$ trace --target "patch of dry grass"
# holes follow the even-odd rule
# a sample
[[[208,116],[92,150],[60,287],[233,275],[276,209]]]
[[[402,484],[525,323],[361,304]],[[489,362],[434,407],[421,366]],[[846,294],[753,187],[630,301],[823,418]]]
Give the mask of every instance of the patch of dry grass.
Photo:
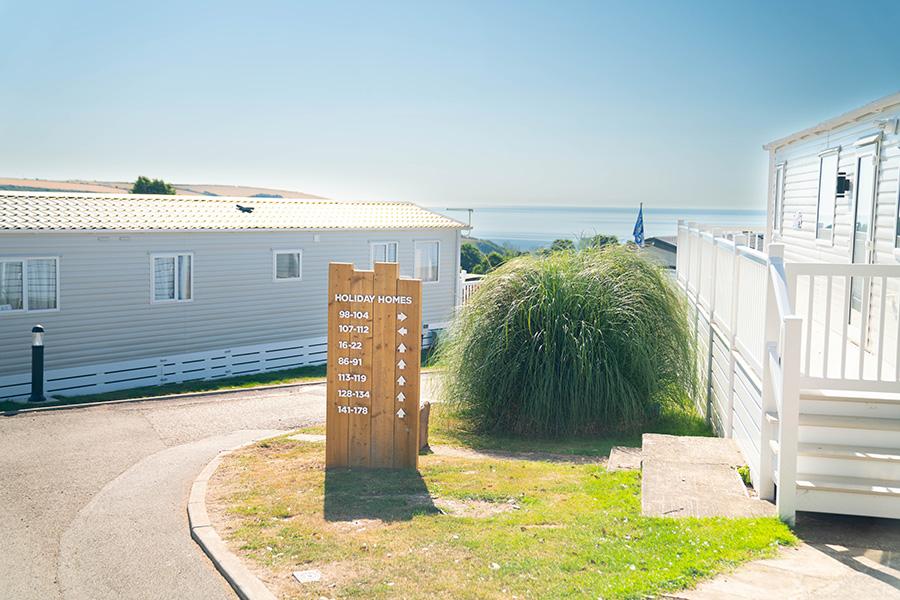
[[[796,541],[788,529],[776,519],[664,519],[640,517],[640,481],[638,471],[609,473],[599,464],[559,463],[505,459],[492,460],[436,455],[421,456],[420,472],[344,470],[324,471],[324,443],[300,442],[281,437],[252,446],[227,457],[210,483],[209,511],[220,532],[266,583],[283,598],[551,598],[570,597],[637,598],[690,586],[698,580],[749,559],[772,554],[778,545]],[[292,571],[317,568],[325,575],[320,583],[300,585],[291,579]]]

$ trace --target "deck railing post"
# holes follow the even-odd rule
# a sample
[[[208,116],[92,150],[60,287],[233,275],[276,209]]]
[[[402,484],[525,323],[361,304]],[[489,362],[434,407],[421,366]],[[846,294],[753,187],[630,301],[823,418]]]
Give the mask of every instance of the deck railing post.
[[[711,235],[708,251],[711,253],[710,270],[708,277],[709,281],[709,300],[708,319],[709,333],[707,341],[708,354],[707,361],[707,397],[706,401],[707,423],[712,424],[713,388],[713,358],[714,328],[717,290],[716,279],[717,274],[716,265],[717,261],[716,238],[716,229],[710,231]]]
[[[766,288],[765,299],[763,348],[758,359],[763,368],[762,379],[762,404],[759,424],[760,434],[759,447],[760,457],[758,482],[756,485],[760,498],[772,500],[775,494],[774,469],[774,454],[769,441],[778,439],[778,435],[773,435],[773,428],[778,427],[778,422],[772,420],[771,416],[777,414],[777,407],[773,389],[773,379],[776,375],[772,371],[768,357],[769,353],[777,344],[781,331],[781,322],[776,301],[774,285],[769,272],[769,266],[773,258],[782,259],[784,248],[782,244],[770,244],[769,249],[769,261],[766,267],[765,276]],[[780,385],[780,381],[774,383]]]
[[[734,381],[736,364],[735,355],[737,351],[736,344],[737,313],[739,304],[738,295],[740,290],[739,273],[739,257],[736,244],[731,243],[731,282],[732,286],[731,293],[730,321],[728,325],[729,334],[728,375],[728,403],[725,430],[725,438],[732,438],[734,433]]]
[[[780,518],[794,526],[797,507],[796,483],[798,444],[799,416],[801,342],[803,318],[794,315],[784,317],[781,344],[781,377],[782,401],[779,413],[778,450],[777,512]]]
[[[689,288],[688,293],[691,296],[694,309],[693,318],[693,335],[695,348],[699,349],[699,342],[700,338],[699,325],[701,309],[700,297],[701,279],[703,275],[702,262],[702,235],[699,224],[695,222],[689,223],[692,240],[692,250],[691,257],[692,267],[690,273],[689,286],[691,281],[695,282],[692,296]],[[702,411],[703,407],[700,403],[698,397],[693,400],[698,410]],[[697,356],[698,362],[695,367],[699,372],[702,362],[701,357]]]

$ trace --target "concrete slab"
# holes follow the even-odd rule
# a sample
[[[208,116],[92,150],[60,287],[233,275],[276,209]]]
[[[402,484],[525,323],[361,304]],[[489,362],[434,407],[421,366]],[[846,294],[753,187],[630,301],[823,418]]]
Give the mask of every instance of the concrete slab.
[[[610,452],[607,466],[607,470],[611,471],[626,470],[637,470],[641,469],[642,452],[641,448],[634,447],[616,446]]]
[[[784,549],[778,558],[756,561],[732,573],[723,575],[701,585],[696,589],[669,596],[681,600],[754,600],[762,598],[777,598],[787,600],[814,599],[821,600],[844,600],[850,598],[900,599],[900,571],[882,565],[880,569],[871,568],[857,559],[866,554],[864,549],[846,549],[846,556],[836,556],[832,553],[806,544],[794,548]]]
[[[646,516],[691,517],[755,517],[776,515],[774,504],[751,497],[734,468],[744,462],[732,439],[644,434],[642,442],[642,514]]]
[[[735,442],[730,439],[714,437],[678,436],[658,434],[643,434],[642,439],[642,453],[645,459],[681,462],[689,462],[695,464],[722,464],[732,466],[738,466],[746,464]]]

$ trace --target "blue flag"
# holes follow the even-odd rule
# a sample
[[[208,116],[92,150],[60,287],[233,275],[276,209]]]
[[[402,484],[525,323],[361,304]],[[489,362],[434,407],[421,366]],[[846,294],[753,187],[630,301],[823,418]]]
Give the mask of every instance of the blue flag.
[[[639,211],[633,232],[634,240],[637,245],[641,247],[644,245],[644,227],[643,222],[642,203],[641,203]]]

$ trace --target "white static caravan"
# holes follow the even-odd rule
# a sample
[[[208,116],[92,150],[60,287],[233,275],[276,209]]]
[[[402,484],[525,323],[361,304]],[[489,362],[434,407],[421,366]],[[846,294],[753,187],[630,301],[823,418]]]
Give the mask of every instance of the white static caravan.
[[[900,92],[766,145],[770,161],[770,181],[768,203],[767,239],[785,244],[785,259],[796,262],[852,263],[859,264],[900,264],[900,220],[898,216],[900,161]]]
[[[679,224],[678,280],[687,293],[701,355],[701,375],[707,391],[699,403],[721,435],[734,438],[746,458],[760,496],[776,500],[780,515],[791,520],[797,510],[900,518],[900,140],[900,94],[895,94],[766,145],[770,158],[768,217],[764,252],[745,245],[744,237],[713,226]]]
[[[466,225],[408,203],[209,197],[36,193],[0,193],[0,399],[25,398],[30,390],[31,326],[40,323],[46,328],[46,389],[49,394],[74,395],[197,379],[225,377],[326,362],[327,276],[329,261],[349,262],[366,269],[375,261],[399,262],[401,275],[423,280],[423,322],[426,332],[444,327],[452,316],[458,291],[460,233]]]

